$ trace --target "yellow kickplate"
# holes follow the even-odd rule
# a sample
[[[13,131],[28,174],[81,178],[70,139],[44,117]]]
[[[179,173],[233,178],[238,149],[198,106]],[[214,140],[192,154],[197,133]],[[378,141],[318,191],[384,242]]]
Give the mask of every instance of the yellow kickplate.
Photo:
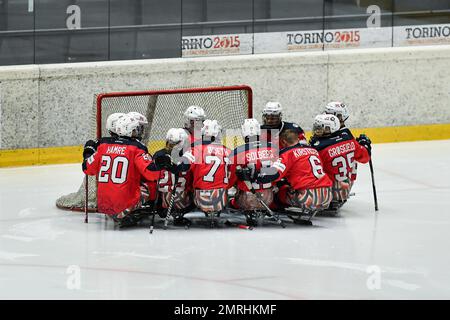
[[[0,167],[24,166],[54,164],[77,163],[81,163],[83,146],[67,146],[65,147],[58,147],[6,150],[0,150]],[[450,124],[433,124],[431,125],[423,125],[373,128],[357,128],[351,129],[355,137],[364,132],[370,138],[373,143],[381,143],[428,140],[437,140],[450,139]],[[149,152],[153,154],[156,151],[164,147],[164,141],[151,141],[148,146]],[[232,147],[240,142],[238,138],[229,139],[232,143],[224,142],[228,147]],[[311,136],[311,132],[305,132],[308,138]]]

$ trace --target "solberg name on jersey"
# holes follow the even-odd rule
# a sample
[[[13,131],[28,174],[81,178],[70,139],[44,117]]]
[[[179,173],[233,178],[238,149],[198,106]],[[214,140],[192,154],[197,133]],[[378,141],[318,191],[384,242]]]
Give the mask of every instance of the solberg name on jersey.
[[[272,149],[267,149],[265,150],[255,151],[251,151],[245,154],[246,158],[246,159],[248,162],[252,162],[258,160],[262,160],[271,159],[275,158],[275,156]]]
[[[356,147],[354,142],[352,141],[349,142],[344,144],[342,144],[337,146],[329,149],[328,152],[329,156],[333,158],[334,157],[341,154],[345,154],[351,151],[354,151]]]

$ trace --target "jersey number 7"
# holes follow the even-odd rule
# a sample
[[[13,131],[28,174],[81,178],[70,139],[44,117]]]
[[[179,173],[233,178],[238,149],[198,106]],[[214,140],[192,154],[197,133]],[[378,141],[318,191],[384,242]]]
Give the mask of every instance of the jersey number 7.
[[[225,174],[223,182],[228,184],[228,172],[229,160],[227,157],[223,158],[220,158],[216,156],[206,156],[205,159],[205,163],[208,164],[212,164],[211,168],[207,174],[203,177],[203,181],[208,182],[214,182],[215,178],[215,176],[219,167],[222,163],[222,159],[225,163],[225,167],[224,165],[225,170]]]

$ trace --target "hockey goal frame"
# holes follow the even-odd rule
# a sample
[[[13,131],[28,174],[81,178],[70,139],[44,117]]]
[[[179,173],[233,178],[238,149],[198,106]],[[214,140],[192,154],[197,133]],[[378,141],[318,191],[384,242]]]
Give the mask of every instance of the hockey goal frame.
[[[101,138],[102,134],[102,100],[106,98],[117,97],[133,96],[156,95],[166,95],[188,93],[195,93],[225,91],[235,91],[242,90],[247,92],[248,112],[248,118],[253,118],[253,92],[250,86],[246,85],[235,85],[233,86],[229,86],[199,87],[192,88],[174,89],[151,90],[139,91],[123,92],[119,92],[103,93],[98,95],[96,99],[97,112],[96,119],[96,132],[97,138]]]

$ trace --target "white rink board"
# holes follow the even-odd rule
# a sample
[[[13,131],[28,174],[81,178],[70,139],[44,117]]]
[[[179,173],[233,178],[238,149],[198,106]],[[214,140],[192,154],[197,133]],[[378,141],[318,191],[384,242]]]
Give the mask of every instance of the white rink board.
[[[62,165],[0,169],[0,299],[450,299],[450,257],[447,253],[450,240],[449,192],[450,188],[450,140],[440,141],[373,145],[374,163],[380,210],[378,214],[374,213],[370,176],[367,164],[360,166],[358,180],[354,188],[356,195],[344,207],[339,218],[316,218],[314,228],[290,225],[285,229],[275,226],[264,226],[251,231],[234,228],[209,229],[195,226],[189,230],[156,230],[151,237],[146,229],[138,228],[123,231],[113,230],[112,225],[100,216],[92,215],[89,224],[83,224],[83,215],[57,210],[53,203],[58,196],[75,190],[82,178],[80,165]],[[71,278],[80,267],[79,289]],[[374,279],[373,275],[378,276],[380,287]]]

